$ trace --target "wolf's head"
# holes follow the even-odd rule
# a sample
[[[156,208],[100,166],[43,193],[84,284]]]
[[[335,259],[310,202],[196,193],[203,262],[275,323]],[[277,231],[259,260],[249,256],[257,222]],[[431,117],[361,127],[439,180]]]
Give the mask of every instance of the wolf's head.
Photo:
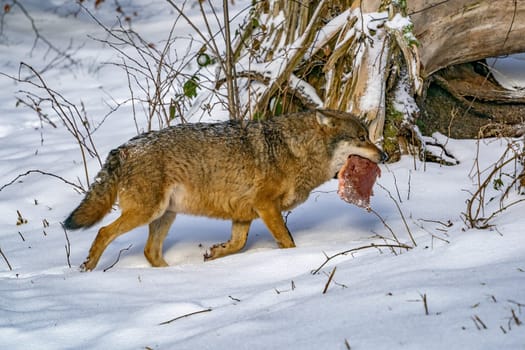
[[[317,110],[316,115],[317,121],[324,129],[328,138],[328,145],[331,158],[331,170],[338,171],[350,155],[356,155],[368,159],[373,162],[378,163],[386,161],[388,156],[375,145],[369,138],[367,128],[355,117],[347,113],[337,111],[323,110]]]

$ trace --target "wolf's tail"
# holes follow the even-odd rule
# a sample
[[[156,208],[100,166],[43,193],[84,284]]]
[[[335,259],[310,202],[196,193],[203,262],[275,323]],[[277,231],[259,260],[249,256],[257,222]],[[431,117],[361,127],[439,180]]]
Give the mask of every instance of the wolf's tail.
[[[95,180],[90,187],[84,198],[77,208],[73,211],[63,223],[65,228],[72,230],[82,228],[87,228],[99,222],[111,209],[116,200],[121,167],[120,149],[115,149],[109,153],[105,163],[97,175]]]

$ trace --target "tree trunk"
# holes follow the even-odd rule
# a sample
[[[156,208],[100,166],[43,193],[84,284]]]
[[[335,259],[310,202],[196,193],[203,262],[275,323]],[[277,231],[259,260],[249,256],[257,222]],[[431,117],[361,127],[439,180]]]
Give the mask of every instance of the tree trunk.
[[[484,58],[522,52],[525,50],[525,2],[513,0],[500,0],[496,1],[486,0],[481,1],[465,0],[444,1],[432,0],[407,0],[407,11],[414,25],[414,33],[420,44],[421,74],[423,78],[427,78],[433,73],[443,68],[462,63],[476,61]]]
[[[243,33],[239,37],[234,50],[239,89],[249,92],[239,109],[245,118],[267,118],[276,114],[314,107],[321,107],[347,111],[357,115],[369,125],[370,137],[382,145],[394,161],[402,152],[411,149],[405,145],[422,143],[415,123],[420,111],[414,98],[423,102],[432,75],[442,68],[490,57],[525,51],[525,2],[512,0],[456,0],[452,1],[434,0],[328,0],[308,1],[264,0],[256,3]],[[494,85],[476,82],[477,77],[473,77],[470,84],[475,84],[478,98],[489,95],[498,102],[497,96],[524,101],[525,95],[519,92],[508,93],[491,91]],[[442,75],[437,81],[461,98],[470,88],[468,78],[464,84],[451,83]]]

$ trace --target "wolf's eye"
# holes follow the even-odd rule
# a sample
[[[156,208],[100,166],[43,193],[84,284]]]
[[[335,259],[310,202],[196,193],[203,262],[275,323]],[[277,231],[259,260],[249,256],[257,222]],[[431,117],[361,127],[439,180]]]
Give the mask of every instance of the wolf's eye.
[[[359,136],[359,141],[364,142],[366,141],[366,136],[362,135]]]

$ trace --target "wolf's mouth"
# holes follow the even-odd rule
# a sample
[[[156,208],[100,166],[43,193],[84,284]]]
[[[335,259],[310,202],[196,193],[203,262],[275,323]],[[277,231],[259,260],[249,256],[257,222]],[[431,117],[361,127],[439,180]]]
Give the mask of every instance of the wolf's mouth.
[[[338,192],[339,196],[344,200],[360,207],[370,210],[370,198],[373,194],[373,189],[372,189],[377,177],[381,175],[380,169],[376,163],[365,158],[355,155],[350,155],[342,166],[337,175],[339,181]]]

